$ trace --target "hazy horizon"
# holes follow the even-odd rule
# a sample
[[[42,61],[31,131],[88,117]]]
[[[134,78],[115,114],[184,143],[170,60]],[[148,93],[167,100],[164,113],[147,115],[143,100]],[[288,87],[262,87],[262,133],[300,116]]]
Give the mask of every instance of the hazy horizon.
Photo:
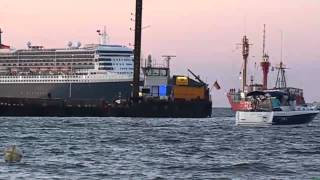
[[[266,48],[273,66],[280,62],[281,30],[283,34],[283,60],[289,69],[287,73],[288,85],[304,89],[307,102],[320,101],[318,80],[317,74],[320,70],[320,54],[318,48],[320,44],[320,1],[314,0],[305,1],[301,0],[284,0],[280,1],[274,0],[265,1],[261,0],[201,0],[197,1],[167,0],[158,1],[154,0],[144,0],[143,25],[152,27],[143,30],[142,53],[145,57],[149,54],[160,61],[162,55],[174,55],[178,57],[172,61],[172,71],[176,74],[187,74],[187,68],[191,69],[198,74],[211,85],[217,79],[223,89],[219,91],[213,90],[213,106],[229,106],[225,94],[229,88],[240,88],[239,73],[242,63],[241,51],[236,44],[241,42],[242,35],[246,34],[252,44],[250,51],[249,65],[250,73],[256,76],[256,80],[260,82],[261,71],[254,67],[254,62],[261,62],[262,50],[262,38],[263,24],[267,25],[267,35]],[[128,45],[133,42],[133,32],[129,29],[135,25],[130,19],[135,7],[135,0],[123,0],[119,1],[109,0],[71,0],[67,1],[57,0],[30,0],[26,1],[10,0],[2,0],[0,7],[0,26],[4,32],[2,42],[16,48],[24,48],[29,40],[35,45],[42,45],[46,47],[66,47],[68,41],[79,41],[83,44],[92,43],[97,43],[98,39],[96,31],[106,25],[108,33],[112,44]],[[269,87],[274,85],[274,73],[270,71]]]

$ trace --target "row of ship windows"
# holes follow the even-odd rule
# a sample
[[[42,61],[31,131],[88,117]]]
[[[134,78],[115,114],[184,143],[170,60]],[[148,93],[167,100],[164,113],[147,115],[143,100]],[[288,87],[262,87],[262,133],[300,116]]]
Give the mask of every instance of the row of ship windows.
[[[126,58],[112,58],[114,59],[108,58],[100,58],[97,60],[102,61],[125,61],[132,62],[133,60],[134,59]]]
[[[113,64],[111,63],[99,63],[100,67],[101,65],[106,66],[111,66]]]
[[[120,68],[120,70],[133,70],[133,68]]]
[[[133,59],[129,59],[125,58],[127,59],[114,59],[114,61],[131,61],[132,63]]]
[[[14,53],[8,53],[3,55],[33,55],[31,56],[38,55],[45,55],[43,54],[52,55],[56,55],[54,54],[59,55],[72,54],[76,54],[78,55],[83,54],[87,55],[88,54],[93,54],[96,52],[92,51],[68,51],[70,52],[62,51],[18,51]]]
[[[99,57],[134,57],[131,55],[121,55],[112,54],[108,55],[99,55]]]
[[[52,66],[56,66],[63,65],[61,66],[70,65],[93,65],[93,63],[38,63],[40,64],[36,63],[34,64],[2,64],[2,66],[48,66],[48,65]]]
[[[32,58],[18,58],[20,59],[14,58],[10,58],[13,60],[8,60],[8,57],[5,61],[3,58],[0,58],[0,63],[6,63],[23,62],[56,62],[73,61],[93,61],[93,56],[91,59],[91,57],[73,58],[59,58],[57,59],[53,57],[50,57],[50,59],[46,59]],[[100,58],[97,60],[102,61],[123,61],[132,62],[133,60],[129,58],[112,58],[114,59],[108,58]]]
[[[97,60],[102,61],[107,61],[107,62],[111,61],[111,58],[100,58]]]
[[[22,59],[16,60],[18,59],[12,60],[0,60],[0,63],[9,63],[26,62],[64,62],[69,61],[71,62],[76,61],[74,62],[82,61],[80,62],[85,61],[93,61],[93,59],[84,58],[82,59],[46,59],[48,60],[42,59]]]
[[[91,82],[88,80],[0,80],[0,83],[9,83],[7,82],[11,83],[24,82],[59,82],[64,83],[79,82]]]
[[[103,51],[99,50],[95,52],[99,54],[105,53],[106,54],[115,53],[119,53],[132,54],[132,51]]]
[[[72,51],[68,52],[62,51],[63,52],[55,51],[22,51],[24,52],[19,51],[15,53],[12,53],[2,54],[2,56],[25,56],[23,55],[28,56],[47,55],[84,55],[92,55],[96,53],[96,54],[105,55],[113,54],[114,53],[119,54],[132,55],[132,51],[95,51],[97,52],[91,51]]]
[[[126,66],[124,65],[128,66],[132,66],[134,64],[130,63],[131,64],[127,63],[128,64],[120,63],[99,63],[100,66],[110,66],[114,65],[119,66]]]
[[[9,61],[7,60],[1,61],[0,59],[0,64],[3,63],[20,63],[18,62],[25,63],[40,63],[40,66],[42,63],[40,62],[48,62],[52,64],[54,63],[59,64],[55,62],[63,62],[67,63],[71,62],[75,62],[73,59],[69,59],[65,60],[61,59],[53,60],[52,59],[48,60],[42,60],[44,59],[38,60],[34,60],[35,59],[31,60],[13,60]],[[114,61],[119,63],[114,63],[117,65],[125,65],[124,63],[120,63],[121,60],[122,61],[128,61],[132,62],[132,60],[128,59],[115,59]],[[92,62],[94,60],[92,59],[77,59],[76,62],[88,62]],[[111,59],[99,59],[99,62],[103,63],[107,63],[111,61]],[[126,65],[132,65],[132,63],[126,63]],[[47,64],[49,63],[44,63]],[[5,65],[7,64],[2,64]],[[23,64],[18,64],[21,65]],[[70,61],[67,61],[68,60]]]
[[[43,58],[41,59],[56,58],[92,58],[95,56],[91,55],[82,55],[84,56],[76,55],[72,55],[64,56],[66,55],[56,56],[46,56],[40,55],[42,56],[0,56],[0,59],[36,59]]]
[[[133,74],[133,72],[116,72],[119,74]]]
[[[111,67],[100,67],[97,69],[102,70],[113,70],[113,68]]]
[[[52,58],[92,58],[95,56],[93,55],[69,55],[65,56],[67,55],[53,56],[42,56],[44,55],[34,56],[6,56],[0,55],[0,59],[37,59],[41,58],[45,59]]]
[[[125,65],[128,66],[132,66],[134,64],[130,63],[125,63],[127,64],[123,63],[112,63],[113,65],[122,66],[120,65],[125,66]]]
[[[22,79],[27,78],[27,79],[32,78],[38,78],[39,76],[0,76],[0,78],[11,78],[15,79],[22,78]],[[58,76],[60,79],[60,77],[63,78],[81,78],[81,76],[74,75],[71,75],[67,76]],[[43,78],[57,78],[57,76],[41,76]]]

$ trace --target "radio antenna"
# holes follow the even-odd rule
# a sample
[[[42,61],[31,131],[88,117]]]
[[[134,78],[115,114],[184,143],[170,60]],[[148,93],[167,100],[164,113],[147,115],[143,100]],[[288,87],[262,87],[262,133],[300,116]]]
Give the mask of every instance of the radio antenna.
[[[280,55],[280,61],[283,62],[283,32],[281,29],[280,33],[281,31],[281,42]]]

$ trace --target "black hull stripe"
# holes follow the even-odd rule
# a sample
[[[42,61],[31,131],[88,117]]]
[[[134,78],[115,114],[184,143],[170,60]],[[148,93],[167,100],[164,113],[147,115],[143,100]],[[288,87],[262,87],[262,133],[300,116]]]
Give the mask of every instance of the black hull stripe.
[[[310,122],[316,117],[318,113],[310,113],[308,114],[297,115],[291,116],[274,116],[273,120],[273,124],[276,125],[284,125],[299,124],[308,123]]]

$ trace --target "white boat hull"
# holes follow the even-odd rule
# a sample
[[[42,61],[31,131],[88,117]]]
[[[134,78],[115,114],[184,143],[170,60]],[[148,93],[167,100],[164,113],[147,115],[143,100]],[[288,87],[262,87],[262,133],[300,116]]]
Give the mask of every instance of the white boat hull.
[[[236,125],[270,125],[272,124],[273,116],[273,112],[249,112],[237,111],[236,114]]]
[[[253,112],[237,111],[236,114],[236,125],[282,125],[297,124],[308,123],[312,121],[319,112],[320,111],[314,110],[303,110],[299,111],[282,111],[260,112]]]

